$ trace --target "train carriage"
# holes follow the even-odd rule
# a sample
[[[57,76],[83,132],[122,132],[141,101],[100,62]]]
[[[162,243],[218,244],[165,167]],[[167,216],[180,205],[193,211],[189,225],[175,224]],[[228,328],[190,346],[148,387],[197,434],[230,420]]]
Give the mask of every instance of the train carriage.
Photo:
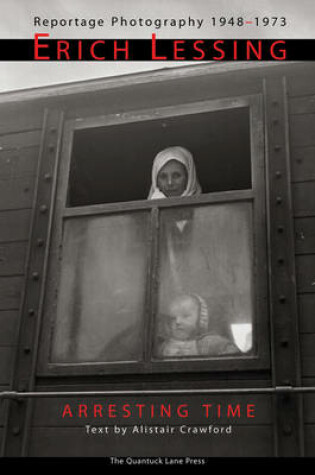
[[[1,405],[0,422],[1,456],[41,456],[110,456],[235,457],[314,456],[315,414],[313,409],[315,368],[314,338],[315,246],[315,66],[311,63],[228,63],[191,66],[1,94],[0,99],[0,363]],[[176,290],[171,275],[177,263],[187,292],[205,296],[214,331],[224,324],[236,349],[235,353],[194,353],[179,356],[165,355],[160,348],[167,302]],[[180,145],[192,151],[203,193],[195,196],[148,200],[153,158],[161,149]],[[178,263],[166,259],[169,225],[176,220],[194,222]]]

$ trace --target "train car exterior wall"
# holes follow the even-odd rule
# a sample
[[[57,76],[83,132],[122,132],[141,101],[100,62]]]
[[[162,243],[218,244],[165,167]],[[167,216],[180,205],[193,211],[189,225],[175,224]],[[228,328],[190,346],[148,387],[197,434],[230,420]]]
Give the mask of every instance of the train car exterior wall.
[[[82,419],[65,419],[59,416],[69,398],[64,397],[21,399],[9,397],[1,399],[0,428],[2,456],[109,456],[116,455],[153,456],[157,455],[172,456],[314,456],[315,423],[314,394],[290,393],[250,393],[250,388],[315,387],[315,325],[313,315],[315,293],[315,69],[313,65],[287,64],[231,67],[224,65],[186,68],[122,78],[3,95],[0,105],[0,389],[4,392],[127,390],[157,390],[155,395],[125,396],[114,395],[109,398],[116,404],[139,401],[160,403],[167,400],[175,405],[184,400],[194,409],[206,400],[197,389],[248,388],[249,394],[211,395],[211,402],[253,404],[259,409],[254,420],[244,419],[235,422],[236,436],[212,439],[199,434],[190,437],[129,435],[122,440],[114,436],[91,438],[84,433]],[[266,186],[268,223],[269,295],[268,346],[270,350],[270,362],[263,369],[240,371],[236,370],[206,373],[146,376],[70,375],[47,375],[38,370],[42,332],[41,301],[46,284],[45,271],[49,257],[46,247],[52,224],[50,211],[53,207],[57,173],[56,162],[60,159],[64,126],[67,120],[81,120],[99,115],[131,113],[135,110],[174,107],[192,102],[240,97],[259,94],[263,100],[265,127]],[[166,397],[157,393],[169,388],[183,392]],[[200,417],[193,411],[189,424],[202,425]],[[78,396],[70,398],[74,405],[83,399]],[[179,423],[170,418],[169,424]]]

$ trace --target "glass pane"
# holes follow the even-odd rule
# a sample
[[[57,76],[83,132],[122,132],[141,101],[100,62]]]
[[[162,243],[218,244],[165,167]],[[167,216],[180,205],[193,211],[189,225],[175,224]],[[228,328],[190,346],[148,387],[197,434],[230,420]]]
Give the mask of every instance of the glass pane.
[[[127,215],[122,215],[68,219],[64,224],[63,248],[59,292],[57,304],[57,315],[53,341],[52,362],[84,362],[133,361],[141,359],[143,338],[142,333],[146,280],[147,240],[147,216],[143,213],[134,213]]]
[[[220,204],[195,208],[184,208],[161,211],[160,239],[159,287],[154,346],[154,354],[156,358],[189,357],[211,357],[250,354],[253,350],[253,255],[252,204],[244,203]]]

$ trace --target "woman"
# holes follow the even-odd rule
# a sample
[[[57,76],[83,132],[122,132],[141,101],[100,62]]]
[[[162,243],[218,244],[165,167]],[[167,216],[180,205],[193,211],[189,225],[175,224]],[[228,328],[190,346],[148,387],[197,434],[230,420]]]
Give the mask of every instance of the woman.
[[[199,195],[201,192],[201,188],[197,178],[195,166],[192,154],[185,148],[178,146],[173,146],[165,149],[158,153],[154,160],[152,170],[152,183],[148,199],[157,199],[178,196],[188,196]]]
[[[165,149],[158,153],[154,160],[152,168],[152,183],[148,199],[160,199],[165,198],[195,196],[200,195],[202,191],[197,176],[193,156],[186,148],[179,146],[174,146]],[[170,241],[170,237],[173,236],[179,246],[189,239],[189,234],[188,227],[192,224],[193,212],[190,208],[182,208],[176,210],[176,217],[166,224],[166,229],[164,229],[168,241],[169,252],[173,253],[172,247],[175,243]],[[184,228],[186,228],[186,232],[184,234]]]

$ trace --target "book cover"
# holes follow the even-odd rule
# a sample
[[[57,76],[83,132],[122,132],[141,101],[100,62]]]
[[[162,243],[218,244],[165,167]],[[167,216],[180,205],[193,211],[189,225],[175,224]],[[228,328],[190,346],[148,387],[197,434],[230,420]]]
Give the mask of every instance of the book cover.
[[[310,460],[314,455],[314,350],[314,194],[315,190],[314,127],[315,77],[313,23],[315,8],[311,2],[187,1],[71,1],[31,2],[3,1],[0,35],[0,380],[1,398],[0,428],[1,459],[94,459],[110,466],[173,466],[205,467],[215,461],[292,458]]]

